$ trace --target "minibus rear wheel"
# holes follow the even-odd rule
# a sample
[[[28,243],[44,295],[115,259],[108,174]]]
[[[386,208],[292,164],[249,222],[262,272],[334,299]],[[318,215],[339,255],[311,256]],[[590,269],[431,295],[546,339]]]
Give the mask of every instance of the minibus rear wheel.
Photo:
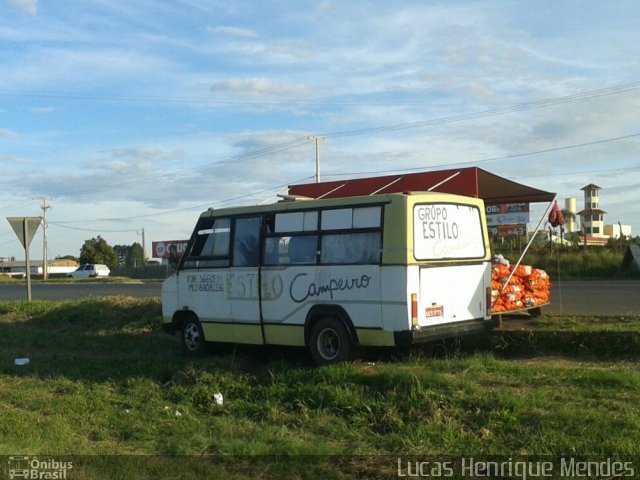
[[[205,340],[201,324],[195,315],[189,315],[184,321],[182,325],[181,336],[181,341],[183,348],[185,354],[189,356],[199,356],[205,351]]]
[[[354,349],[350,336],[344,323],[340,320],[334,317],[324,317],[316,322],[311,331],[309,342],[310,353],[313,360],[316,364],[321,366],[334,364],[351,360]]]

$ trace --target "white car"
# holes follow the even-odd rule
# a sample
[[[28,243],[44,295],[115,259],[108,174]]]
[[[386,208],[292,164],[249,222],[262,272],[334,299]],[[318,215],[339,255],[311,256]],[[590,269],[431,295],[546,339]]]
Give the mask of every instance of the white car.
[[[103,277],[109,276],[110,272],[109,268],[103,264],[84,264],[79,266],[77,270],[74,271],[67,274],[67,277],[76,278]]]

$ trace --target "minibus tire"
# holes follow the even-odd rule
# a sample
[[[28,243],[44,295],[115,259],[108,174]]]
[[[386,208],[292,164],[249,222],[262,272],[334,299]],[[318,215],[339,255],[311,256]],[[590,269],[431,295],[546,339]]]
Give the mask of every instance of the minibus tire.
[[[185,355],[193,357],[201,355],[205,349],[205,339],[201,324],[195,315],[190,315],[183,321],[180,336],[181,334],[181,342]]]
[[[333,317],[323,317],[313,325],[309,339],[309,347],[311,356],[314,362],[319,366],[330,365],[351,360],[354,349],[349,333],[345,325],[340,319]]]

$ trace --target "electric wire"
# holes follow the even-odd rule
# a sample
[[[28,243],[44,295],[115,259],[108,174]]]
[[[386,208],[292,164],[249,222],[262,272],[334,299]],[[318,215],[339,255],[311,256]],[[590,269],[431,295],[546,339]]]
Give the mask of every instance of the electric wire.
[[[430,101],[409,101],[405,99],[401,102],[391,100],[359,101],[295,100],[234,100],[197,97],[179,97],[144,95],[125,95],[94,93],[77,93],[34,91],[22,91],[0,90],[0,96],[11,98],[37,98],[71,100],[126,102],[144,102],[178,104],[191,104],[201,106],[205,104],[212,105],[228,105],[235,106],[239,105],[256,106],[266,105],[295,106],[332,106],[383,105],[404,105],[411,104],[422,105],[426,104],[435,105]],[[622,93],[640,88],[640,82],[628,82],[594,90],[558,97],[540,100],[529,104],[554,104],[561,101],[571,101],[613,94]],[[336,98],[334,97],[319,97],[321,98]],[[504,107],[509,110],[514,107]]]
[[[169,173],[161,173],[119,182],[116,184],[96,185],[89,189],[79,190],[63,193],[59,193],[55,196],[62,197],[68,197],[90,193],[103,192],[122,188],[128,186],[155,181],[170,181],[180,178],[204,172],[232,164],[239,164],[255,158],[271,155],[297,146],[307,142],[305,136],[250,152],[243,154],[232,156],[220,161],[212,162],[194,167],[179,170]]]
[[[320,135],[326,138],[336,138],[396,131],[424,127],[499,115],[565,103],[595,98],[632,91],[640,88],[640,81],[590,91],[582,92],[576,94],[513,105],[508,107],[433,119],[422,121],[327,133]],[[109,190],[147,181],[172,179],[189,175],[228,165],[236,164],[289,149],[307,142],[308,136],[302,136],[279,144],[232,157],[216,162],[212,162],[188,169],[179,170],[174,173],[154,175],[124,182],[120,182],[116,185],[107,185],[89,190],[71,192],[61,196],[71,196],[75,194],[90,193]],[[631,135],[573,145],[480,160],[446,164],[432,168],[462,164],[474,164],[567,149],[635,137],[640,134]],[[144,215],[106,219],[99,221],[114,221],[122,219],[140,218],[201,208],[203,204],[195,206],[158,213]],[[245,196],[235,197],[234,200],[246,198],[255,194]],[[335,176],[347,174],[325,174],[325,176]],[[371,173],[383,173],[386,171],[376,171]],[[410,171],[414,169],[390,171]]]
[[[92,229],[87,229],[78,227],[74,227],[66,225],[63,225],[57,222],[48,221],[47,224],[49,226],[53,225],[54,226],[61,228],[76,230],[93,232],[98,230]],[[120,230],[100,229],[101,232],[114,233],[129,233],[134,232],[138,233],[139,229],[124,229]]]
[[[640,88],[640,81],[615,86],[558,97],[523,103],[501,108],[475,112],[428,120],[351,130],[325,133],[317,136],[332,137],[342,137],[403,130],[437,125],[505,114],[578,101],[587,100],[604,96],[618,94],[636,90]]]
[[[630,82],[600,89],[581,92],[575,94],[512,105],[508,107],[438,118],[415,122],[405,123],[351,130],[324,133],[316,136],[328,138],[337,138],[389,132],[419,128],[499,115],[526,110],[582,100],[623,93],[640,89],[640,82]],[[243,163],[249,160],[276,153],[305,144],[310,136],[306,135],[278,144],[224,159],[219,161],[206,163],[192,168],[178,170],[174,172],[151,175],[113,184],[92,187],[91,189],[68,192],[59,196],[69,196],[108,191],[146,182],[170,180],[199,173],[224,166]]]
[[[458,166],[467,164],[474,165],[495,161],[505,160],[522,157],[549,153],[611,142],[640,137],[640,133],[635,133],[629,135],[614,137],[576,144],[562,146],[539,150],[483,159],[455,162],[450,163],[418,167],[405,169],[398,169],[367,171],[336,173],[323,173],[323,177],[336,177],[357,175],[370,174],[376,174],[401,172],[422,171],[429,169],[435,169],[447,167]]]
[[[106,222],[110,222],[136,219],[152,217],[204,208],[210,207],[214,205],[221,205],[239,200],[246,199],[262,195],[269,192],[281,190],[291,184],[314,178],[314,176],[308,176],[297,180],[248,194],[232,197],[227,199],[170,210],[159,212],[115,218],[105,218],[82,221],[57,221],[58,224]]]

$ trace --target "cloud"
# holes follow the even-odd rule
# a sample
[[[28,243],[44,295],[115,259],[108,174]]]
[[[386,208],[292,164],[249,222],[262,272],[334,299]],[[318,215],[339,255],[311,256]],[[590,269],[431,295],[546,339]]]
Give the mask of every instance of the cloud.
[[[214,83],[211,88],[211,91],[216,92],[229,93],[244,97],[261,98],[270,96],[285,97],[309,96],[313,93],[312,89],[304,85],[281,82],[275,82],[265,78],[251,78],[247,79],[235,78],[228,80]]]
[[[36,16],[38,13],[38,4],[39,0],[8,0],[9,5],[18,10],[30,16]]]
[[[135,202],[136,206],[117,212],[112,212],[109,218],[143,214],[150,209],[169,211],[178,207],[200,205],[233,199],[235,203],[264,199],[269,193],[259,193],[312,174],[312,144],[305,145],[309,162],[300,165],[300,150],[292,149],[280,151],[272,155],[264,153],[247,157],[243,155],[260,151],[300,137],[300,133],[257,132],[220,136],[193,136],[168,140],[166,145],[136,146],[101,150],[89,162],[79,163],[73,168],[59,169],[52,163],[51,167],[19,171],[12,169],[0,178],[0,191],[11,191],[16,196],[27,198],[44,195],[58,198],[70,203],[99,204],[110,201]],[[225,161],[210,162],[214,157]]]
[[[184,158],[185,152],[181,150],[165,151],[159,148],[145,147],[132,147],[130,148],[122,148],[110,150],[106,152],[111,158],[117,159],[131,163],[142,161],[147,162],[153,162],[160,161],[162,162],[178,160]]]
[[[8,129],[2,128],[0,128],[0,138],[7,139],[14,139],[19,137],[20,135],[14,131]]]
[[[245,38],[253,38],[258,37],[258,33],[252,30],[243,28],[228,26],[217,26],[215,27],[207,27],[205,30],[210,33],[226,35],[234,37]]]
[[[79,85],[95,86],[108,84],[114,82],[131,83],[132,78],[139,82],[141,79],[156,80],[158,72],[173,71],[177,66],[166,57],[155,56],[146,52],[116,48],[90,48],[85,46],[77,48],[45,48],[35,49],[5,65],[7,73],[0,80],[0,87],[9,88],[30,88],[63,84],[68,88]]]
[[[29,109],[32,113],[39,114],[47,114],[51,113],[55,111],[55,107],[34,107]]]

